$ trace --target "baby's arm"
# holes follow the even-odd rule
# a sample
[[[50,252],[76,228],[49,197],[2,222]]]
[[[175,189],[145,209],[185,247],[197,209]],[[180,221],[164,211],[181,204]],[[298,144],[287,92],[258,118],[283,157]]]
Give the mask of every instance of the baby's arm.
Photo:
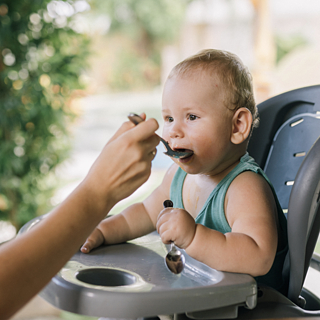
[[[233,272],[246,273],[256,276],[266,274],[271,267],[274,260],[277,248],[278,239],[277,226],[277,210],[275,201],[271,190],[267,182],[260,176],[252,172],[244,172],[235,179],[230,186],[226,196],[225,207],[226,217],[232,229],[232,232],[224,234],[199,224],[192,224],[190,216],[185,210],[177,209],[172,211],[171,215],[175,215],[178,227],[182,222],[189,225],[188,231],[177,228],[166,218],[166,212],[169,213],[168,209],[164,210],[159,218],[157,227],[163,241],[167,243],[174,239],[177,246],[184,248],[189,255],[198,260],[218,270]],[[177,230],[181,230],[180,237]]]
[[[177,165],[173,165],[167,172],[160,186],[152,192],[150,196],[146,198],[143,202],[134,204],[129,207],[119,214],[108,218],[102,221],[87,239],[81,249],[82,253],[88,253],[93,249],[103,244],[110,245],[120,243],[131,240],[149,233],[155,230],[155,227],[159,213],[163,208],[163,204],[164,200],[169,199],[170,187],[172,179],[177,169]]]
[[[146,209],[143,202],[132,205],[119,214],[109,217],[102,221],[87,239],[81,249],[82,253],[89,253],[93,249],[103,244],[108,244],[108,245],[125,242],[125,241],[130,240],[148,233],[154,229],[152,222]],[[157,188],[153,193],[157,194]]]

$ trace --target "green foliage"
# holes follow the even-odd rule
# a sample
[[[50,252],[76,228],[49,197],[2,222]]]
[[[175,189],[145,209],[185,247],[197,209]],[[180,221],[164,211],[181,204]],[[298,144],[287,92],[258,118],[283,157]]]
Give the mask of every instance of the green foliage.
[[[76,89],[80,89],[79,77],[85,66],[85,59],[88,54],[88,47],[89,41],[86,36],[77,33],[70,27],[71,19],[63,16],[53,16],[48,14],[47,5],[50,0],[1,0],[0,5],[0,185],[0,219],[8,219],[15,225],[19,227],[35,216],[46,212],[50,206],[48,202],[56,186],[56,181],[54,171],[55,167],[67,157],[70,149],[69,136],[67,125],[76,115],[72,109],[70,96]],[[72,9],[72,1],[66,3]]]
[[[279,36],[275,38],[277,51],[277,55],[276,59],[277,63],[290,52],[299,47],[305,46],[308,42],[307,41],[303,36],[299,35],[290,35],[292,36],[282,37]]]
[[[154,1],[146,0],[124,0],[120,1],[116,0],[102,1],[96,0],[94,3],[99,12],[104,12],[108,14],[111,19],[110,32],[116,32],[121,31],[138,40],[143,36],[147,37],[153,44],[159,41],[173,41],[179,33],[180,26],[183,19],[186,7],[190,0],[175,0],[177,1],[165,0]]]
[[[112,89],[118,89],[123,90],[153,87],[160,84],[160,67],[161,59],[160,54],[163,46],[176,40],[180,32],[184,17],[186,8],[190,0],[158,0],[154,1],[146,0],[110,0],[106,1],[92,0],[92,9],[100,14],[103,13],[108,15],[110,19],[110,29],[107,35],[109,38],[109,43],[114,42],[115,46],[110,46],[110,50],[114,50],[114,54],[117,58],[117,62],[113,67],[111,79],[109,84]],[[121,46],[118,42],[122,42]]]

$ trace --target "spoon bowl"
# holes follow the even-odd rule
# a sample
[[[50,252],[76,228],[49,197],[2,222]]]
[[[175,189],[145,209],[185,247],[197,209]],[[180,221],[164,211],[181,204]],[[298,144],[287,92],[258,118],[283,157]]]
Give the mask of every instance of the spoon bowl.
[[[177,249],[177,248],[172,241],[170,250],[168,253],[165,258],[165,262],[167,267],[171,272],[175,274],[179,274],[183,271],[185,264],[185,258],[181,251]]]
[[[163,143],[167,151],[163,153],[171,157],[176,158],[186,158],[192,155],[194,153],[192,152],[188,152],[176,151],[172,150],[167,141],[165,141],[161,136],[160,139],[162,143]],[[128,119],[136,125],[144,121],[140,116],[134,113],[130,113],[128,116]]]

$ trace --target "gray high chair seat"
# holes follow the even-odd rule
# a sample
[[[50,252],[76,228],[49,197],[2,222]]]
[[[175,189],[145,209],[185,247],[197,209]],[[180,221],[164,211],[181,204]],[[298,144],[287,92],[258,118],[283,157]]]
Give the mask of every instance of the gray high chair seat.
[[[248,149],[249,153],[265,171],[273,184],[277,193],[281,205],[287,217],[289,251],[284,265],[283,274],[289,281],[288,294],[285,296],[268,287],[260,287],[257,307],[253,310],[239,310],[239,318],[253,319],[279,317],[320,316],[320,299],[307,290],[302,288],[318,237],[320,228],[320,91],[320,85],[290,91],[272,98],[258,105],[260,120],[260,127],[254,130]]]

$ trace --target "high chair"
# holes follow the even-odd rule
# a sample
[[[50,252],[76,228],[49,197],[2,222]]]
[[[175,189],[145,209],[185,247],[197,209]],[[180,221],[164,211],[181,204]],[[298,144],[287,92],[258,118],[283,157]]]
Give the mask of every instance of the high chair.
[[[302,287],[308,270],[320,229],[320,85],[290,91],[272,98],[262,103],[258,107],[260,118],[260,127],[254,130],[248,149],[249,154],[254,157],[259,165],[264,169],[274,186],[288,221],[288,237],[289,249],[283,271],[283,277],[289,279],[288,293],[286,297],[269,287],[259,287],[257,308],[250,310],[240,309],[238,318],[254,319],[265,318],[320,316],[320,299]]]
[[[171,274],[164,265],[164,257],[167,251],[156,232],[123,244],[100,247],[88,255],[77,252],[41,293],[42,297],[57,308],[85,315],[115,318],[138,318],[166,314],[174,315],[174,320],[232,318],[247,319],[320,316],[320,299],[308,291],[302,288],[318,236],[320,226],[320,85],[291,91],[275,97],[259,104],[260,127],[254,130],[248,150],[268,175],[278,194],[283,210],[287,213],[289,250],[282,275],[289,280],[289,288],[286,296],[271,288],[263,287],[257,288],[256,281],[249,275],[216,271],[186,255],[186,267],[179,276]],[[31,221],[21,229],[20,233],[26,232],[46,217],[42,216]]]

